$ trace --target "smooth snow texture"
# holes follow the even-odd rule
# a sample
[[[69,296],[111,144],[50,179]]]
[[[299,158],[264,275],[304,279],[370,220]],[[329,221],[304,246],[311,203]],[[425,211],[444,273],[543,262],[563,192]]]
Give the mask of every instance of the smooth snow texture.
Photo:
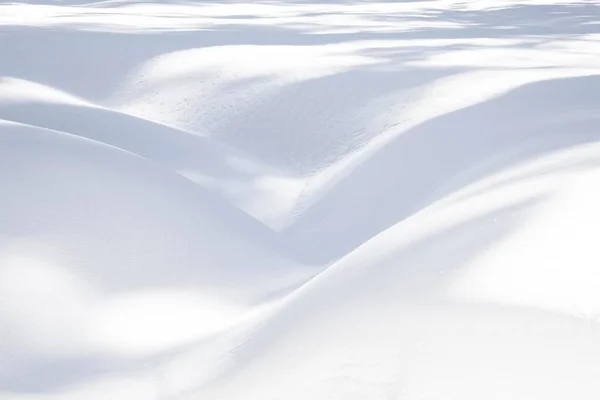
[[[308,399],[439,400],[600,398],[599,266],[596,239],[600,234],[600,144],[600,6],[593,1],[411,1],[139,2],[115,0],[100,2],[34,0],[0,4],[0,400],[141,399],[303,400]]]
[[[3,300],[9,337],[25,329],[13,339],[26,347],[40,332],[70,327],[69,335],[57,333],[49,346],[75,345],[91,336],[103,330],[111,331],[109,342],[124,340],[129,344],[122,349],[155,345],[150,333],[135,341],[126,336],[146,330],[159,336],[158,330],[173,329],[175,317],[180,331],[212,330],[213,320],[227,319],[227,314],[238,313],[227,303],[254,304],[270,293],[280,291],[309,273],[276,252],[277,240],[271,232],[238,210],[218,201],[203,189],[178,175],[166,172],[149,161],[121,150],[64,133],[4,122],[0,126],[1,162],[4,173],[2,207],[3,286]],[[146,313],[165,316],[169,321],[155,318],[150,325]],[[69,321],[49,317],[46,307]],[[215,306],[227,310],[222,316],[214,317]],[[64,305],[70,303],[79,310],[68,312]]]

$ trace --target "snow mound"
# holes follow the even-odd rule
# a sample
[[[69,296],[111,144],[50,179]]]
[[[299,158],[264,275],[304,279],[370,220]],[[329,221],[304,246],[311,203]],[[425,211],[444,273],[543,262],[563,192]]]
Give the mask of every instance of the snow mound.
[[[600,88],[600,76],[594,75],[564,79],[551,79],[523,85],[508,92],[498,94],[485,101],[433,118],[399,135],[380,149],[368,153],[352,165],[347,165],[338,182],[328,183],[312,196],[318,199],[296,218],[295,223],[284,232],[296,243],[312,243],[306,249],[308,259],[335,260],[363,243],[371,237],[467,184],[509,166],[552,150],[600,140],[597,111],[600,107],[600,102],[595,94]],[[326,250],[310,253],[316,241],[328,244]],[[494,85],[494,81],[486,80],[481,82],[481,86]],[[336,237],[335,243],[330,242],[330,237]]]
[[[149,347],[121,345],[118,350],[153,351],[173,343],[169,335],[175,333],[175,339],[190,340],[213,330],[214,314],[219,307],[233,310],[222,314],[225,321],[242,312],[237,311],[302,281],[309,272],[280,254],[278,241],[272,232],[235,208],[225,204],[200,187],[140,157],[116,148],[68,134],[3,121],[0,127],[0,165],[4,172],[0,184],[4,192],[0,205],[2,261],[2,304],[0,311],[8,331],[2,334],[6,347],[13,343],[30,350],[60,352],[71,346],[74,353],[101,351],[89,342],[88,332],[101,337],[103,331],[115,331],[111,340],[133,335]],[[149,343],[138,337],[140,332],[153,331],[169,323],[171,317],[179,321]],[[190,300],[188,308],[180,307],[182,297]],[[155,316],[151,325],[141,315]],[[224,322],[217,319],[217,328],[222,328]]]
[[[20,79],[7,77],[0,80],[0,118],[21,123],[65,132],[117,147],[150,160],[202,186],[268,225],[276,228],[280,220],[286,217],[300,191],[304,186],[304,181],[279,171],[243,152],[200,134],[188,132],[93,104],[69,94],[41,84]]]
[[[600,395],[600,389],[593,377],[600,369],[597,319],[600,314],[598,256],[594,238],[600,233],[597,184],[600,178],[600,145],[584,144],[542,155],[492,175],[440,201],[373,238],[290,296],[285,304],[249,332],[242,335],[228,365],[236,366],[222,373],[223,379],[208,379],[196,398],[295,399],[317,398],[340,399],[355,398],[419,398],[503,399],[517,394],[526,398],[561,399],[574,393],[579,398],[592,400]],[[293,366],[293,372],[281,368],[282,364]]]

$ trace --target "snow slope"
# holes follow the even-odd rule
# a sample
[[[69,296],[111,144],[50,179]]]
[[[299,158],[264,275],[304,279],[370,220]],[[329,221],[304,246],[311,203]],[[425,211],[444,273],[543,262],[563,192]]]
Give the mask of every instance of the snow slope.
[[[380,234],[305,285],[245,339],[229,361],[232,366],[218,380],[208,380],[196,398],[296,399],[399,398],[478,398],[501,399],[511,397],[559,399],[570,396],[585,399],[596,399],[600,392],[596,379],[600,346],[597,323],[600,301],[596,288],[600,282],[595,244],[600,216],[598,209],[599,145],[585,144],[536,158],[465,189]]]
[[[533,0],[515,1],[301,1],[249,2],[110,1],[99,2],[35,0],[0,4],[0,400],[122,399],[441,399],[597,399],[600,395],[600,334],[597,323],[600,307],[597,245],[600,162],[600,6],[594,1]]]
[[[148,160],[116,148],[66,133],[4,122],[0,126],[2,181],[2,229],[0,237],[2,256],[0,315],[3,321],[0,338],[10,351],[3,359],[3,383],[19,385],[15,379],[44,380],[48,372],[35,370],[35,363],[64,359],[73,360],[87,355],[98,359],[100,364],[131,355],[153,354],[191,341],[225,327],[241,317],[249,307],[306,279],[311,271],[280,254],[276,237],[269,230],[238,210],[219,201],[203,189],[178,175],[166,171]]]

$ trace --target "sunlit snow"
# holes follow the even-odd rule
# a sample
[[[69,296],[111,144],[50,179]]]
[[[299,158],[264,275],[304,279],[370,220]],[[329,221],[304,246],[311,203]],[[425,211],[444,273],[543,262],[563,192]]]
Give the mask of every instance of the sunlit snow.
[[[25,0],[0,2],[0,400],[240,400],[551,400],[600,398],[600,255],[600,3],[593,0],[434,0],[428,1],[344,0],[252,1]]]

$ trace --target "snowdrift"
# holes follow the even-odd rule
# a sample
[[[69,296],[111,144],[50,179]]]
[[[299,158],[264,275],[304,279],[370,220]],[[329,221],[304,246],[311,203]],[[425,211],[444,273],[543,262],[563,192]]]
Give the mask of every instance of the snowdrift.
[[[4,121],[0,126],[2,186],[0,243],[2,254],[0,314],[3,322],[0,334],[3,345],[2,385],[35,385],[48,378],[47,365],[67,359],[64,374],[77,373],[77,360],[99,358],[100,365],[126,356],[150,354],[192,341],[226,327],[246,313],[248,308],[306,279],[310,272],[281,255],[273,233],[240,211],[220,201],[199,186],[140,157],[113,147],[69,134]],[[47,366],[36,371],[39,362]]]
[[[598,399],[600,365],[598,269],[600,150],[600,58],[598,5],[586,1],[536,0],[520,2],[366,2],[324,1],[237,3],[107,1],[95,3],[37,1],[0,4],[0,400],[353,399]]]
[[[600,104],[595,94],[600,88],[600,80],[598,76],[564,79],[556,79],[528,84],[484,102],[430,120],[405,132],[356,166],[334,186],[328,189],[315,205],[306,210],[286,232],[296,243],[328,243],[326,250],[307,255],[327,261],[337,259],[375,235],[454,191],[497,171],[553,150],[596,141],[600,138],[598,128],[599,119],[596,113]],[[337,237],[334,243],[329,242],[330,237]]]
[[[428,142],[445,144],[433,155],[441,170],[431,172],[431,179],[450,171],[453,164],[464,163],[452,180],[433,181],[428,206],[423,200],[414,214],[383,231],[296,291],[286,302],[242,338],[230,362],[233,367],[216,380],[208,378],[197,398],[211,397],[259,399],[352,398],[482,398],[503,399],[514,395],[558,399],[576,392],[578,398],[594,399],[600,390],[593,377],[600,369],[597,317],[600,311],[600,299],[595,288],[600,284],[595,239],[598,235],[600,162],[595,99],[585,91],[597,85],[597,76],[531,84],[490,102],[489,113],[504,109],[493,104],[516,105],[518,98],[525,103],[510,111],[513,119],[500,118],[497,125],[483,110],[476,111],[490,129],[472,130],[473,138],[455,143],[471,143],[468,148],[451,152],[454,135]],[[426,161],[409,155],[422,153],[409,151],[394,159],[399,164],[412,159],[420,171],[420,186],[405,185],[407,193],[416,194],[427,182]],[[570,109],[561,103],[566,99],[539,95],[547,91],[556,92],[569,93]],[[534,110],[553,111],[552,104],[557,106],[546,120],[535,116]],[[440,119],[440,126],[451,128],[452,115]],[[521,120],[514,117],[520,113],[533,119]],[[477,118],[458,118],[454,121],[478,121]],[[543,100],[536,104],[526,101],[529,97]],[[386,208],[376,205],[369,214]]]

